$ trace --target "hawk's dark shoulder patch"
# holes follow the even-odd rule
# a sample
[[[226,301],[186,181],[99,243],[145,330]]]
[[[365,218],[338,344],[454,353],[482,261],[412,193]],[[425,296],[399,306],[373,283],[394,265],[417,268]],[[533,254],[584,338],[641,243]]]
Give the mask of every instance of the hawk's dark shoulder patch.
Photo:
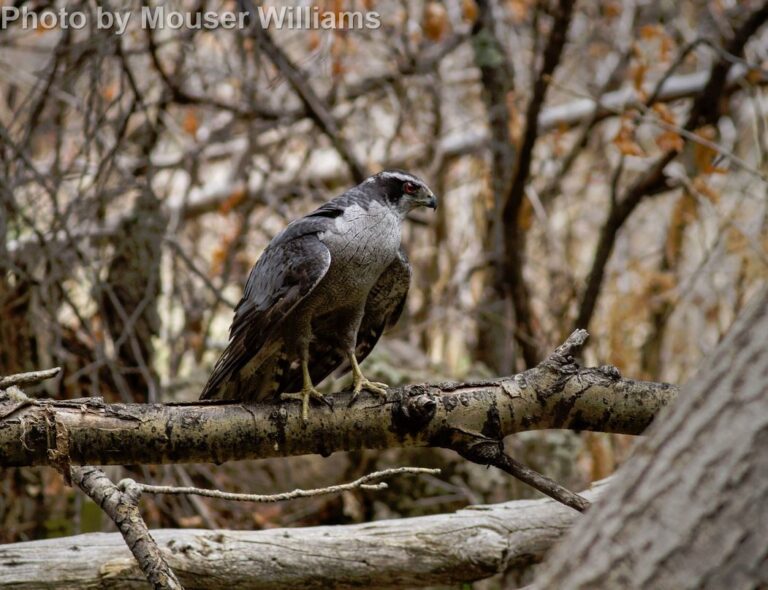
[[[307,217],[320,217],[325,218],[334,219],[344,214],[344,207],[343,207],[331,202],[332,203],[327,203],[308,215]]]

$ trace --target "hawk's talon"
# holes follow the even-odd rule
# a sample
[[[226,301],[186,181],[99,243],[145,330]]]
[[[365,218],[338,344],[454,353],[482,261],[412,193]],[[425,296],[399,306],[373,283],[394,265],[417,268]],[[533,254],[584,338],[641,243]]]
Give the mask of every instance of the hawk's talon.
[[[280,399],[284,401],[287,400],[297,400],[302,402],[302,419],[307,422],[308,419],[309,398],[328,403],[323,394],[318,391],[313,387],[306,387],[299,392],[291,393],[284,393],[280,395]]]
[[[350,401],[350,406],[352,405],[361,391],[366,390],[379,396],[386,397],[387,395],[387,390],[389,386],[385,383],[369,381],[368,379],[361,375],[359,378],[355,375],[353,391],[353,395]]]
[[[350,350],[348,356],[352,371],[353,379],[353,394],[349,405],[352,405],[360,392],[364,389],[381,396],[386,397],[388,385],[380,382],[372,382],[365,377],[360,369],[354,350]]]
[[[385,383],[379,382],[373,382],[365,379],[357,385],[354,389],[358,392],[364,389],[381,396],[387,397],[387,390],[389,386]]]

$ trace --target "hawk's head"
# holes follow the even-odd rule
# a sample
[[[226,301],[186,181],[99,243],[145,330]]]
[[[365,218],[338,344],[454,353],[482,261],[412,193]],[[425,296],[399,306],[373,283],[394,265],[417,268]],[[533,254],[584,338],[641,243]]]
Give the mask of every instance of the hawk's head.
[[[399,211],[403,216],[416,207],[423,206],[435,209],[437,205],[437,198],[423,180],[407,172],[399,170],[385,170],[365,180],[360,187],[367,191],[372,188],[376,189],[377,193],[391,206]]]

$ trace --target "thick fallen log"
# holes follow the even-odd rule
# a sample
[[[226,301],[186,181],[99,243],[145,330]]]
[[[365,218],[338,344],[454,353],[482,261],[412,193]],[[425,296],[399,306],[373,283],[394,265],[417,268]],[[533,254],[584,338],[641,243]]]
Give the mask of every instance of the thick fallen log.
[[[451,514],[382,521],[352,525],[254,531],[205,530],[156,530],[151,532],[169,564],[186,589],[293,589],[374,587],[379,588],[418,587],[435,584],[455,584],[481,579],[512,568],[522,568],[540,561],[551,545],[582,516],[559,503],[549,499],[470,507]],[[0,588],[30,589],[149,588],[148,584],[119,533],[92,533],[69,537],[0,546]],[[583,494],[593,501],[606,487],[601,485]]]
[[[492,464],[505,435],[528,430],[558,428],[632,434],[641,434],[661,408],[677,397],[677,386],[623,379],[613,367],[583,369],[574,364],[572,356],[588,336],[584,330],[575,332],[566,343],[536,367],[511,378],[481,382],[413,385],[391,390],[386,400],[365,396],[349,408],[350,393],[335,394],[333,407],[312,407],[308,421],[302,420],[299,404],[271,403],[248,405],[230,403],[146,404],[106,404],[98,398],[65,401],[37,400],[16,396],[0,397],[0,466],[50,465],[67,474],[70,464],[91,465],[209,462],[318,453],[326,456],[336,451],[421,446],[448,447],[477,462]]]

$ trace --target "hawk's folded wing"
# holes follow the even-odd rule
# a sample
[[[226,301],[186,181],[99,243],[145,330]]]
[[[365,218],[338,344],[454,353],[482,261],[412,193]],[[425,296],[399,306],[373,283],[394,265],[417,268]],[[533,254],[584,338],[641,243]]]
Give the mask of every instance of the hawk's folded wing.
[[[234,387],[248,387],[248,377],[256,372],[265,358],[274,352],[273,348],[280,344],[278,329],[285,321],[289,321],[292,311],[315,287],[326,273],[330,265],[331,257],[327,247],[317,238],[317,233],[323,230],[326,219],[310,220],[305,218],[291,224],[268,246],[253,268],[246,284],[244,295],[236,308],[230,334],[230,342],[215,366],[212,374],[201,395],[200,399],[238,399],[228,390]]]
[[[374,347],[384,331],[394,327],[401,315],[405,305],[407,295],[410,285],[412,270],[405,251],[400,247],[397,256],[380,278],[369,294],[366,302],[365,313],[357,337],[356,355],[358,362],[364,360]]]

